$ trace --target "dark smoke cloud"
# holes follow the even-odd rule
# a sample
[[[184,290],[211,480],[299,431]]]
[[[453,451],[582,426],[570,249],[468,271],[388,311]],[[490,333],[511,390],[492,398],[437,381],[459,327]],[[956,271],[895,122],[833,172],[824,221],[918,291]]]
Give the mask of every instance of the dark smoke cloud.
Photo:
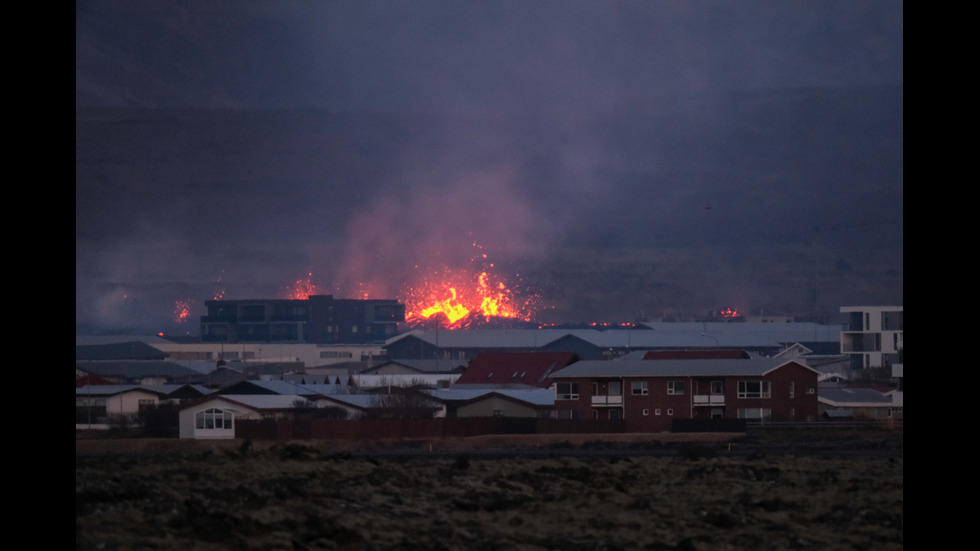
[[[312,275],[321,290],[342,296],[389,295],[429,271],[462,266],[483,252],[505,272],[536,280],[559,322],[681,309],[698,314],[719,305],[802,313],[835,312],[842,303],[902,301],[902,6],[893,2],[448,2],[130,2],[98,0],[76,4],[76,323],[86,330],[197,330],[171,321],[175,299],[198,305],[220,293],[231,298],[283,295],[288,284]]]

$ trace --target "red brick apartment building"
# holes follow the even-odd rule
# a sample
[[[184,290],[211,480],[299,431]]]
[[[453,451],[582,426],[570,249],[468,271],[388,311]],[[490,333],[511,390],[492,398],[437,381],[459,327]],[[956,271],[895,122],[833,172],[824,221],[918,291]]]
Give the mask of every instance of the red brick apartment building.
[[[818,372],[797,361],[781,359],[707,359],[703,360],[616,360],[578,361],[554,373],[556,388],[555,410],[559,418],[626,419],[630,431],[643,432],[669,431],[675,419],[737,419],[771,421],[813,420],[818,416],[817,378]]]

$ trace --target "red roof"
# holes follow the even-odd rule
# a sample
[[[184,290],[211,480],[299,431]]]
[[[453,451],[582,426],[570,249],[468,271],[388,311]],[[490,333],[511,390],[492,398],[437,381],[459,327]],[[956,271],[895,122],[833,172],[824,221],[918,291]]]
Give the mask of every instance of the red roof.
[[[99,376],[90,374],[86,374],[82,375],[76,375],[76,388],[80,388],[87,385],[104,385],[113,384],[113,382]]]
[[[479,354],[471,360],[468,366],[454,383],[458,385],[465,384],[524,385],[545,388],[551,386],[551,378],[555,372],[578,360],[578,356],[571,352],[490,352]]]
[[[707,359],[750,359],[747,351],[734,349],[732,350],[658,350],[648,351],[643,357],[644,360],[684,360]]]

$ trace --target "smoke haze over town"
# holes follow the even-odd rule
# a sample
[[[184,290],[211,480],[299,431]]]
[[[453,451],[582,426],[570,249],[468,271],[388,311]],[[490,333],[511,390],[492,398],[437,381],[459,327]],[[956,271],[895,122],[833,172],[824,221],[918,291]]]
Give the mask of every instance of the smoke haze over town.
[[[844,304],[903,304],[903,4],[890,1],[737,1],[643,2],[542,1],[132,2],[96,0],[76,3],[76,332],[195,332],[206,299],[287,298],[298,285],[340,298],[398,298],[445,272],[488,273],[521,300],[533,297],[535,322],[554,323],[625,321],[674,313],[700,317],[717,307],[833,319]]]

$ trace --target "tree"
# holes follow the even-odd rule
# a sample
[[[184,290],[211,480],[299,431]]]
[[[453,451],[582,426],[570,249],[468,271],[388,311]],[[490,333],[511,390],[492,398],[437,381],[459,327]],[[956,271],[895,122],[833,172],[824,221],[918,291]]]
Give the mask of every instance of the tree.
[[[347,419],[350,413],[342,407],[330,405],[321,407],[317,402],[310,400],[301,398],[296,400],[292,403],[293,411],[293,418],[297,420],[322,419]]]

